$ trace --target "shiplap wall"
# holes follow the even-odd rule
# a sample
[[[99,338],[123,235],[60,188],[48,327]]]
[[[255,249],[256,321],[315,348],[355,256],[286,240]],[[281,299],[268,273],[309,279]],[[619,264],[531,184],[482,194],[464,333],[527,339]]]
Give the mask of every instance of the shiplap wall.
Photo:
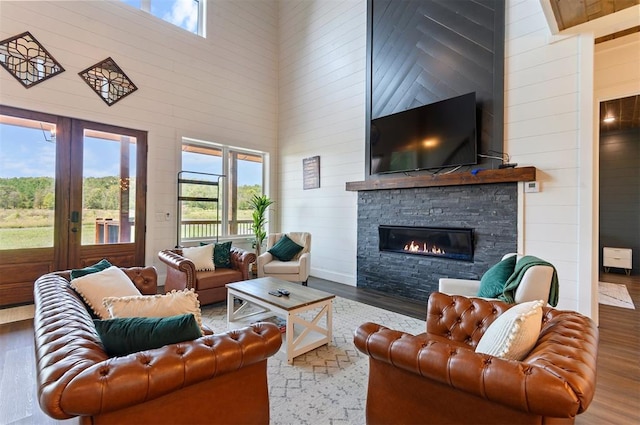
[[[357,193],[345,191],[345,182],[364,179],[364,141],[366,26],[366,0],[330,1],[280,0],[279,24],[280,30],[278,155],[280,162],[278,179],[280,196],[275,207],[280,218],[281,231],[307,231],[312,233],[311,268],[312,275],[355,286],[357,231]],[[303,190],[303,158],[320,155],[320,189]]]
[[[0,102],[6,105],[148,131],[148,185],[146,265],[157,265],[160,273],[164,274],[164,265],[156,260],[158,250],[175,246],[176,174],[180,168],[180,144],[183,136],[269,152],[274,165],[277,130],[277,62],[278,48],[277,29],[278,9],[276,1],[224,1],[208,0],[207,39],[192,34],[148,14],[117,1],[0,1],[0,40],[29,30],[66,69],[64,73],[27,90],[4,70],[0,71]],[[108,56],[112,57],[140,89],[110,108],[79,78],[78,72]],[[156,213],[170,213],[171,221],[156,221]]]
[[[521,254],[539,256],[555,265],[560,283],[560,299],[558,307],[580,310],[589,315],[591,300],[578,300],[582,296],[589,296],[592,290],[580,291],[579,285],[591,286],[591,281],[579,281],[581,250],[590,250],[591,241],[582,234],[585,223],[581,223],[581,186],[591,184],[581,180],[581,166],[585,166],[581,153],[581,109],[591,107],[591,98],[585,100],[583,90],[584,79],[589,79],[590,70],[583,74],[583,42],[578,35],[553,42],[539,2],[524,0],[509,0],[506,12],[505,149],[511,156],[511,161],[521,166],[530,165],[538,167],[537,179],[541,186],[540,193],[523,193],[522,239]],[[582,125],[591,126],[590,122]]]
[[[344,193],[344,181],[361,180],[364,168],[364,103],[364,48],[366,1],[327,2],[317,1],[281,1],[280,6],[280,93],[279,145],[281,198],[279,209],[283,230],[310,229],[314,234],[312,274],[351,284],[355,278],[355,251],[356,197]],[[505,148],[519,165],[537,166],[542,189],[541,193],[525,194],[522,206],[522,240],[521,253],[540,256],[556,265],[560,280],[560,306],[592,315],[593,299],[591,220],[592,204],[584,192],[592,190],[592,182],[584,176],[592,174],[592,153],[585,152],[592,144],[585,127],[591,128],[591,119],[585,120],[582,110],[591,111],[592,93],[584,87],[590,84],[592,70],[589,65],[588,37],[576,36],[557,41],[551,37],[539,2],[532,0],[507,0],[506,5],[505,102]],[[322,189],[302,191],[302,157],[321,155]]]

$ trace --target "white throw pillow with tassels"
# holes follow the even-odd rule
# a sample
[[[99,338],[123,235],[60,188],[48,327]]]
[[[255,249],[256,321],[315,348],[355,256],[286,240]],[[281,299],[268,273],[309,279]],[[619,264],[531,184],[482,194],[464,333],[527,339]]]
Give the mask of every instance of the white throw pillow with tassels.
[[[166,317],[192,313],[198,324],[202,329],[202,321],[200,305],[197,295],[193,289],[185,289],[181,291],[174,290],[163,295],[153,295],[114,297],[108,297],[103,299],[103,305],[109,313],[111,318],[142,317]]]
[[[542,306],[546,303],[542,300],[538,300],[515,305],[503,313],[489,326],[480,340],[475,350],[478,353],[483,353],[506,359],[517,360],[523,360],[536,344],[541,329],[542,317]]]

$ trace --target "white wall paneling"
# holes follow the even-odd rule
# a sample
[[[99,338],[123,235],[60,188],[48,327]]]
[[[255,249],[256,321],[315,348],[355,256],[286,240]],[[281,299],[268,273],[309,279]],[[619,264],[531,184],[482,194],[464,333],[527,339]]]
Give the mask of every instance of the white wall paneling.
[[[176,174],[180,169],[180,143],[183,136],[276,153],[277,133],[278,6],[276,1],[242,1],[208,0],[208,38],[202,38],[146,13],[118,1],[0,1],[0,39],[29,30],[65,68],[65,72],[27,91],[5,71],[0,72],[0,102],[7,105],[148,131],[148,200],[146,264],[158,266],[160,275],[164,274],[164,265],[157,260],[157,251],[175,245]],[[110,55],[140,89],[111,107],[107,107],[78,76],[77,72]],[[156,222],[155,212],[170,212],[170,222]]]
[[[357,203],[355,193],[345,191],[345,182],[364,179],[364,123],[366,35],[366,0],[336,1],[311,1],[284,0],[280,3],[279,120],[278,146],[280,159],[279,176],[280,196],[275,207],[278,211],[282,231],[309,231],[313,234],[311,271],[312,275],[351,285],[356,283]],[[302,190],[302,159],[320,154],[320,189]]]

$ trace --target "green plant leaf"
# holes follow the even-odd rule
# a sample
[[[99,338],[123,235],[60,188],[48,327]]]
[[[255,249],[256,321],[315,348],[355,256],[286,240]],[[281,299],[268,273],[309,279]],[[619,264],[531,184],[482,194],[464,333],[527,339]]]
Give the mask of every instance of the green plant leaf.
[[[253,222],[252,227],[257,245],[261,245],[267,235],[264,228],[267,222],[265,215],[267,208],[275,202],[265,195],[253,195],[250,201],[250,203],[253,209],[252,216]]]

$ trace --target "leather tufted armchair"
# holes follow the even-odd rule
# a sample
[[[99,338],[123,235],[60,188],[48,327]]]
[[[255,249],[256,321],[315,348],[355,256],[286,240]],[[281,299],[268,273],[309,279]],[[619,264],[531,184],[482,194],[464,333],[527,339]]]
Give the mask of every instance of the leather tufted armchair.
[[[108,357],[95,330],[91,315],[69,284],[69,271],[43,275],[35,282],[34,291],[35,306],[34,329],[39,403],[43,411],[55,419],[66,419],[79,416],[83,424],[176,424],[180,423],[265,424],[269,423],[269,405],[267,379],[267,358],[276,353],[281,345],[281,335],[277,327],[270,323],[258,323],[242,329],[204,336],[198,339],[119,357]],[[144,294],[156,294],[157,276],[154,267],[143,268],[135,267],[124,271]]]
[[[164,288],[166,293],[172,290],[182,290],[186,288],[193,288],[198,295],[200,303],[204,305],[226,300],[227,294],[226,284],[250,279],[249,270],[250,264],[256,261],[256,254],[236,247],[232,247],[230,252],[231,268],[217,268],[212,271],[196,271],[194,263],[190,260],[182,256],[182,249],[169,249],[160,251],[157,256],[167,267],[167,274]]]
[[[431,294],[427,308],[426,333],[413,335],[372,323],[365,323],[355,330],[354,342],[358,350],[370,356],[370,363],[366,410],[367,424],[406,423],[439,424],[573,424],[576,415],[586,410],[595,392],[598,334],[597,327],[591,319],[576,312],[558,310],[548,307],[543,308],[542,328],[536,345],[523,361],[507,360],[475,352],[475,347],[490,324],[503,312],[512,306],[500,301],[451,296],[436,292]]]

